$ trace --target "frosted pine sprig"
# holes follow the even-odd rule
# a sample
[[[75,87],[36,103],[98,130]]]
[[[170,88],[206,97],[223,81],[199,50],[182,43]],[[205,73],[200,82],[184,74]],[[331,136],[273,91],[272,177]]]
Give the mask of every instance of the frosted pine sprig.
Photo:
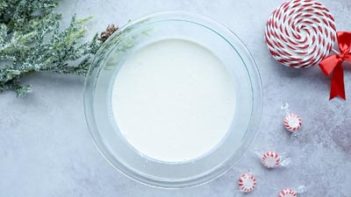
[[[96,53],[101,44],[97,35],[89,42],[84,42],[83,39],[86,33],[85,25],[89,19],[77,19],[73,17],[69,27],[60,32],[60,23],[61,15],[52,11],[57,7],[59,0],[2,0],[0,3],[0,92],[8,90],[14,90],[20,96],[32,91],[30,85],[22,84],[20,79],[29,73],[38,72],[51,72],[67,74],[85,75],[92,60],[92,56]]]

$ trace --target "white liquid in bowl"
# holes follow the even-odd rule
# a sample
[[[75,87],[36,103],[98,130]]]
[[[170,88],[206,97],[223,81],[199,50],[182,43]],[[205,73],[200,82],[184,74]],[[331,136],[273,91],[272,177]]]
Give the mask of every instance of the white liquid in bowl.
[[[112,108],[115,120],[121,132],[128,142],[140,153],[157,160],[169,162],[181,162],[196,159],[208,153],[218,145],[227,133],[234,115],[235,105],[235,89],[232,78],[220,60],[207,49],[196,43],[180,39],[166,39],[147,45],[130,56],[116,76],[112,94]]]

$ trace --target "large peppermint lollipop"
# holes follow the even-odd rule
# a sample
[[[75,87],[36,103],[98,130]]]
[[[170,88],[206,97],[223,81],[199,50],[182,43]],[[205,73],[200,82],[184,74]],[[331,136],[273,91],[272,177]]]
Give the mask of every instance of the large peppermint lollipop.
[[[267,21],[265,33],[265,40],[270,52],[275,59],[282,64],[290,67],[299,68],[305,68],[317,64],[330,53],[336,39],[336,32],[334,19],[327,8],[320,3],[313,0],[294,0],[284,3],[272,13],[271,17]]]

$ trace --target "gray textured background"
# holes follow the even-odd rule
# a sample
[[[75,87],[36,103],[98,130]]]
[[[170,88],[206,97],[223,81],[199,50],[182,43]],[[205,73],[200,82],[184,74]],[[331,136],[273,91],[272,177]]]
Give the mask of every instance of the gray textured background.
[[[159,196],[182,197],[192,196],[221,197],[239,196],[236,185],[237,177],[242,171],[250,170],[258,176],[258,185],[256,190],[247,196],[269,197],[275,196],[282,187],[295,187],[306,184],[308,191],[304,196],[351,197],[351,70],[349,66],[345,74],[347,93],[350,99],[345,102],[338,100],[328,101],[329,81],[317,67],[306,70],[292,70],[276,64],[270,57],[263,41],[264,24],[273,9],[282,3],[282,0],[223,0],[211,1],[189,0],[149,0],[79,0],[73,1],[65,0],[59,11],[64,13],[66,24],[71,14],[76,13],[80,16],[96,16],[89,26],[91,33],[104,29],[106,24],[113,23],[123,25],[130,19],[134,19],[157,11],[180,10],[206,15],[226,25],[235,32],[245,43],[254,56],[262,76],[264,96],[264,111],[259,134],[242,160],[229,172],[215,181],[199,187],[179,190],[160,190],[135,183],[114,170],[97,151],[88,132],[83,113],[82,96],[83,79],[67,76],[41,74],[33,75],[25,80],[33,84],[33,93],[22,99],[18,99],[10,92],[0,94],[0,197],[53,197],[60,196],[71,197],[82,196],[87,197],[108,196],[129,197],[155,197]],[[274,149],[285,153],[292,158],[292,163],[288,168],[268,171],[260,166],[253,152]],[[322,2],[334,13],[338,30],[351,30],[351,0],[323,0]],[[304,118],[304,127],[299,136],[295,137],[290,136],[282,128],[281,121],[283,113],[279,108],[283,102],[288,102],[293,110]]]

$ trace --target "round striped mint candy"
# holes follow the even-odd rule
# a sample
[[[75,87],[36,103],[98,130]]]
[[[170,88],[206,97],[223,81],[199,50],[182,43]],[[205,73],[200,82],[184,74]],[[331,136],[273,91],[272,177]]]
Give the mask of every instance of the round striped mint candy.
[[[280,166],[280,162],[281,160],[280,155],[276,152],[272,151],[268,151],[264,153],[261,158],[261,162],[265,167],[270,168],[275,168]]]
[[[255,176],[249,173],[245,173],[240,176],[238,182],[240,192],[241,191],[247,193],[252,192],[256,186],[256,180]]]
[[[293,133],[298,131],[302,126],[302,119],[297,115],[293,113],[290,113],[286,115],[283,122],[284,124],[284,126],[288,131],[293,132]]]
[[[282,64],[290,67],[299,68],[305,68],[317,64],[328,55],[329,55],[336,40],[336,31],[334,18],[326,7],[320,3],[314,0],[292,0],[284,3],[272,13],[266,24],[265,35],[265,41],[272,56],[275,59]]]
[[[286,189],[281,190],[279,194],[279,197],[297,197],[297,192],[294,190],[290,188],[286,188]]]

